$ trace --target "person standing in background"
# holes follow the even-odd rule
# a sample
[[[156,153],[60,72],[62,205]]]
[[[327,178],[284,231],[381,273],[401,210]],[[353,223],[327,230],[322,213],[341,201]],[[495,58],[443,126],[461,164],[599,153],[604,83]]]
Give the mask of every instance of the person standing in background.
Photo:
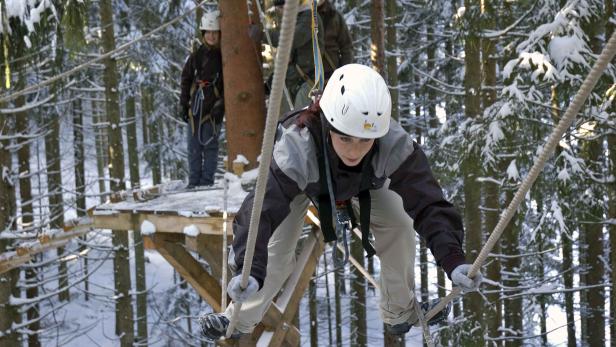
[[[189,124],[188,145],[189,179],[186,189],[191,189],[197,186],[210,186],[214,184],[214,175],[216,170],[218,158],[218,138],[224,115],[223,81],[222,58],[220,48],[220,34],[219,11],[212,11],[204,15],[201,20],[200,28],[203,44],[189,56],[183,68],[181,78],[181,91],[179,113],[179,117]]]

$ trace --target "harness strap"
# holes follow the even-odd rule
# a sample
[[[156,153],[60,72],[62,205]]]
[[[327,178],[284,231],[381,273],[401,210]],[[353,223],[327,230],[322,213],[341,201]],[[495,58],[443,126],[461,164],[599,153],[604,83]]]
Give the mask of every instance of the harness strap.
[[[372,257],[377,253],[370,242],[370,222],[371,202],[370,191],[366,189],[360,192],[358,196],[359,200],[360,210],[360,228],[362,236],[362,243],[363,247],[367,254],[367,257]]]

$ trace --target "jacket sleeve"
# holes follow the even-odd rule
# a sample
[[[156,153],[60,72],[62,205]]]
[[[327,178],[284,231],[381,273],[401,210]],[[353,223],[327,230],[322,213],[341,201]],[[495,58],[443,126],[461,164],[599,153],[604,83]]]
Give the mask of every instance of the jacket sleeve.
[[[194,54],[191,54],[185,63],[182,71],[181,78],[181,84],[180,105],[184,107],[188,107],[190,99],[190,90],[194,80],[195,67],[194,66]]]
[[[452,270],[459,265],[465,263],[465,257],[462,245],[464,234],[462,219],[455,207],[444,198],[442,190],[432,173],[427,159],[424,152],[417,143],[413,142],[414,151],[390,177],[391,181],[389,188],[399,194],[402,198],[405,210],[414,221],[414,226],[418,234],[425,239],[439,266],[443,268],[450,278]]]
[[[342,15],[338,13],[339,28],[338,43],[340,50],[340,66],[342,66],[353,62],[354,60],[353,42],[347,25]]]
[[[258,230],[251,270],[251,275],[259,282],[259,288],[262,288],[266,274],[268,255],[268,243],[271,236],[276,229],[288,215],[290,212],[290,204],[294,197],[300,194],[300,190],[295,182],[283,173],[273,160],[268,177]],[[233,264],[231,266],[235,272],[240,272],[243,266],[252,209],[254,198],[254,191],[247,196],[234,220],[233,225],[234,238],[232,247],[234,255]]]

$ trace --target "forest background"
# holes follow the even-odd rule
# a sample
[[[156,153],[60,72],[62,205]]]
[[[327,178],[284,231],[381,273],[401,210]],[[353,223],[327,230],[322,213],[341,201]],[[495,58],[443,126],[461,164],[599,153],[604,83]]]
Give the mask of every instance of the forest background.
[[[215,8],[213,1],[194,12],[196,1],[94,0],[1,0],[0,5],[1,70],[0,123],[0,258],[43,234],[52,234],[117,191],[186,179],[186,125],[177,118],[180,73],[187,55],[198,46],[197,24],[202,13]],[[353,36],[356,62],[373,66],[390,84],[394,115],[425,148],[438,179],[455,205],[463,212],[466,231],[465,249],[469,260],[473,260],[537,156],[541,146],[570,103],[616,26],[614,0],[463,0],[331,0],[344,16]],[[456,304],[448,322],[431,331],[440,344],[454,346],[616,346],[616,180],[616,83],[616,62],[612,61],[484,266],[486,280],[480,293],[468,294]],[[102,229],[34,257],[30,262],[0,275],[0,345],[132,345],[127,336],[144,345],[204,345],[195,316],[210,309],[156,252],[144,251],[139,230],[118,236]],[[351,269],[312,280],[299,314],[303,345],[372,345],[382,343],[383,335],[373,288]],[[418,244],[417,293],[423,300],[445,295],[450,285],[421,240]],[[77,67],[134,40],[187,12],[180,20],[133,45],[49,84],[13,98],[9,95]],[[411,345],[421,343],[420,331],[413,329],[406,341]],[[265,26],[276,24],[274,12],[265,11]],[[378,276],[378,261],[365,263]],[[271,72],[271,61],[265,57],[264,75]],[[271,1],[262,2],[263,9],[270,9]]]

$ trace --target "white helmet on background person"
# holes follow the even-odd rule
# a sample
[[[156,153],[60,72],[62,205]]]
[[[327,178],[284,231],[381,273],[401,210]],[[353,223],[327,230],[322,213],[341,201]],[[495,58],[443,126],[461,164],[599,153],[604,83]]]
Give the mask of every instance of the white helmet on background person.
[[[391,111],[391,98],[389,90],[385,81],[379,73],[367,66],[358,64],[347,64],[335,70],[329,80],[320,99],[320,107],[329,124],[338,131],[347,135],[359,138],[378,138],[386,135],[389,130]]]
[[[201,23],[199,29],[202,31],[220,31],[220,25],[219,20],[220,12],[217,10],[210,12],[204,14],[201,19]]]

